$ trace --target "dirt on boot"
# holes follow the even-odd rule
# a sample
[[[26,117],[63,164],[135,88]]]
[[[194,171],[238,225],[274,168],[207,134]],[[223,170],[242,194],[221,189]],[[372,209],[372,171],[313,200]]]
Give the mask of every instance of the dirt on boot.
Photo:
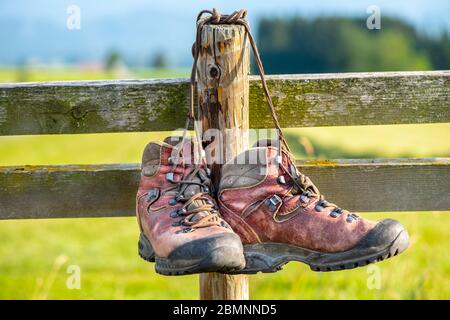
[[[211,182],[208,169],[202,164],[194,164],[194,145],[190,139],[184,140],[180,137],[170,137],[161,142],[150,142],[143,152],[141,179],[137,197],[137,217],[141,232],[139,243],[139,255],[147,261],[156,262],[155,268],[158,273],[165,275],[178,275],[207,272],[220,272],[224,273],[235,272],[243,268],[245,264],[242,245],[239,236],[234,233],[231,228],[219,215],[217,204],[211,195]],[[183,154],[180,158],[180,148]]]
[[[294,260],[308,264],[313,271],[331,271],[355,268],[386,259],[402,252],[408,247],[409,240],[408,233],[400,223],[394,220],[370,221],[328,202],[310,180],[297,170],[290,154],[284,151],[280,153],[278,147],[272,146],[266,141],[262,141],[223,166],[218,196],[221,213],[224,218],[240,236],[244,245],[246,266],[242,273],[275,272],[288,262]]]

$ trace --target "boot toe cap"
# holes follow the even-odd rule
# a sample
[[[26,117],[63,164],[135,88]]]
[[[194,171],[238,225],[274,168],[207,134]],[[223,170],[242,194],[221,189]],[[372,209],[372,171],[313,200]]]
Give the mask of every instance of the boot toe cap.
[[[395,245],[398,249],[398,253],[402,252],[408,247],[409,243],[409,236],[407,231],[400,222],[392,219],[384,219],[376,224],[373,229],[369,231],[365,237],[364,237],[358,242],[357,247],[362,248],[374,248],[378,249],[389,246]]]
[[[245,265],[245,259],[243,253],[243,247],[239,236],[234,233],[227,232],[213,235],[199,239],[191,241],[180,246],[175,249],[169,254],[168,259],[188,262],[197,261],[202,265],[202,269],[220,270],[220,268],[229,269],[242,269]]]

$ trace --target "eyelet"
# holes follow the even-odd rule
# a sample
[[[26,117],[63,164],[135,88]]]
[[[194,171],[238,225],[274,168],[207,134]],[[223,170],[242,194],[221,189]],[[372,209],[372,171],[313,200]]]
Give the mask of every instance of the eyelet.
[[[179,220],[178,221],[173,223],[172,226],[175,227],[182,226],[183,224],[183,219]]]
[[[170,213],[170,217],[175,218],[177,218],[179,215],[178,210],[175,210]]]
[[[154,189],[149,190],[147,194],[147,202],[149,202],[156,198],[158,194],[158,189],[154,188]]]
[[[179,201],[183,201],[185,198],[183,194],[180,194],[175,197],[175,198],[177,202]]]
[[[277,177],[277,182],[280,184],[285,184],[286,182],[285,177],[282,175]]]
[[[340,213],[341,215],[343,210],[341,208],[337,208],[333,210],[332,210],[330,214],[331,217],[335,218],[339,217]]]
[[[279,204],[282,203],[282,199],[277,195],[273,195],[272,197],[266,200],[266,205],[268,206],[269,210],[274,211],[278,208]]]
[[[274,160],[275,160],[276,165],[277,164],[281,164],[282,162],[282,156],[278,155],[277,155]]]
[[[328,202],[325,200],[320,200],[318,204],[315,206],[315,210],[319,212],[321,212],[325,209],[324,208],[328,206]]]
[[[172,182],[172,183],[175,182],[174,179],[174,174],[173,172],[169,172],[165,174],[167,175],[165,176],[167,181]]]
[[[175,198],[173,198],[169,200],[168,203],[169,205],[173,206],[177,204],[178,200]]]
[[[231,228],[229,224],[222,220],[220,223],[222,227],[224,227],[230,229]]]
[[[346,221],[347,223],[351,223],[357,219],[358,217],[358,216],[352,213],[351,213],[347,216]]]
[[[307,204],[309,202],[310,198],[307,196],[303,194],[300,196],[300,201],[305,204]]]
[[[320,212],[321,212],[325,209],[324,208],[323,206],[318,204],[318,205],[315,206],[315,211]]]

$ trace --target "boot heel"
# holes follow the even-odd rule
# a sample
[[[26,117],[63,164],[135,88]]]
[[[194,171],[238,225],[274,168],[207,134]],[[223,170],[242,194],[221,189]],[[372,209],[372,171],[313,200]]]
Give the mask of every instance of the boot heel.
[[[145,260],[151,262],[155,262],[155,254],[153,249],[149,241],[144,234],[141,233],[140,236],[138,244],[138,249],[140,257]]]

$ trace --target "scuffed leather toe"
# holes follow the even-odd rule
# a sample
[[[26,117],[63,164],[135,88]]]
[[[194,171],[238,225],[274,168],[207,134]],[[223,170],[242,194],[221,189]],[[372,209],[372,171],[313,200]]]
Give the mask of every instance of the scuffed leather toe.
[[[358,249],[379,248],[385,247],[390,245],[395,241],[399,241],[402,242],[397,244],[404,250],[408,247],[409,242],[409,238],[408,234],[406,230],[401,223],[395,220],[391,219],[385,219],[376,224],[374,228],[368,232],[366,236],[359,241],[356,246]]]

